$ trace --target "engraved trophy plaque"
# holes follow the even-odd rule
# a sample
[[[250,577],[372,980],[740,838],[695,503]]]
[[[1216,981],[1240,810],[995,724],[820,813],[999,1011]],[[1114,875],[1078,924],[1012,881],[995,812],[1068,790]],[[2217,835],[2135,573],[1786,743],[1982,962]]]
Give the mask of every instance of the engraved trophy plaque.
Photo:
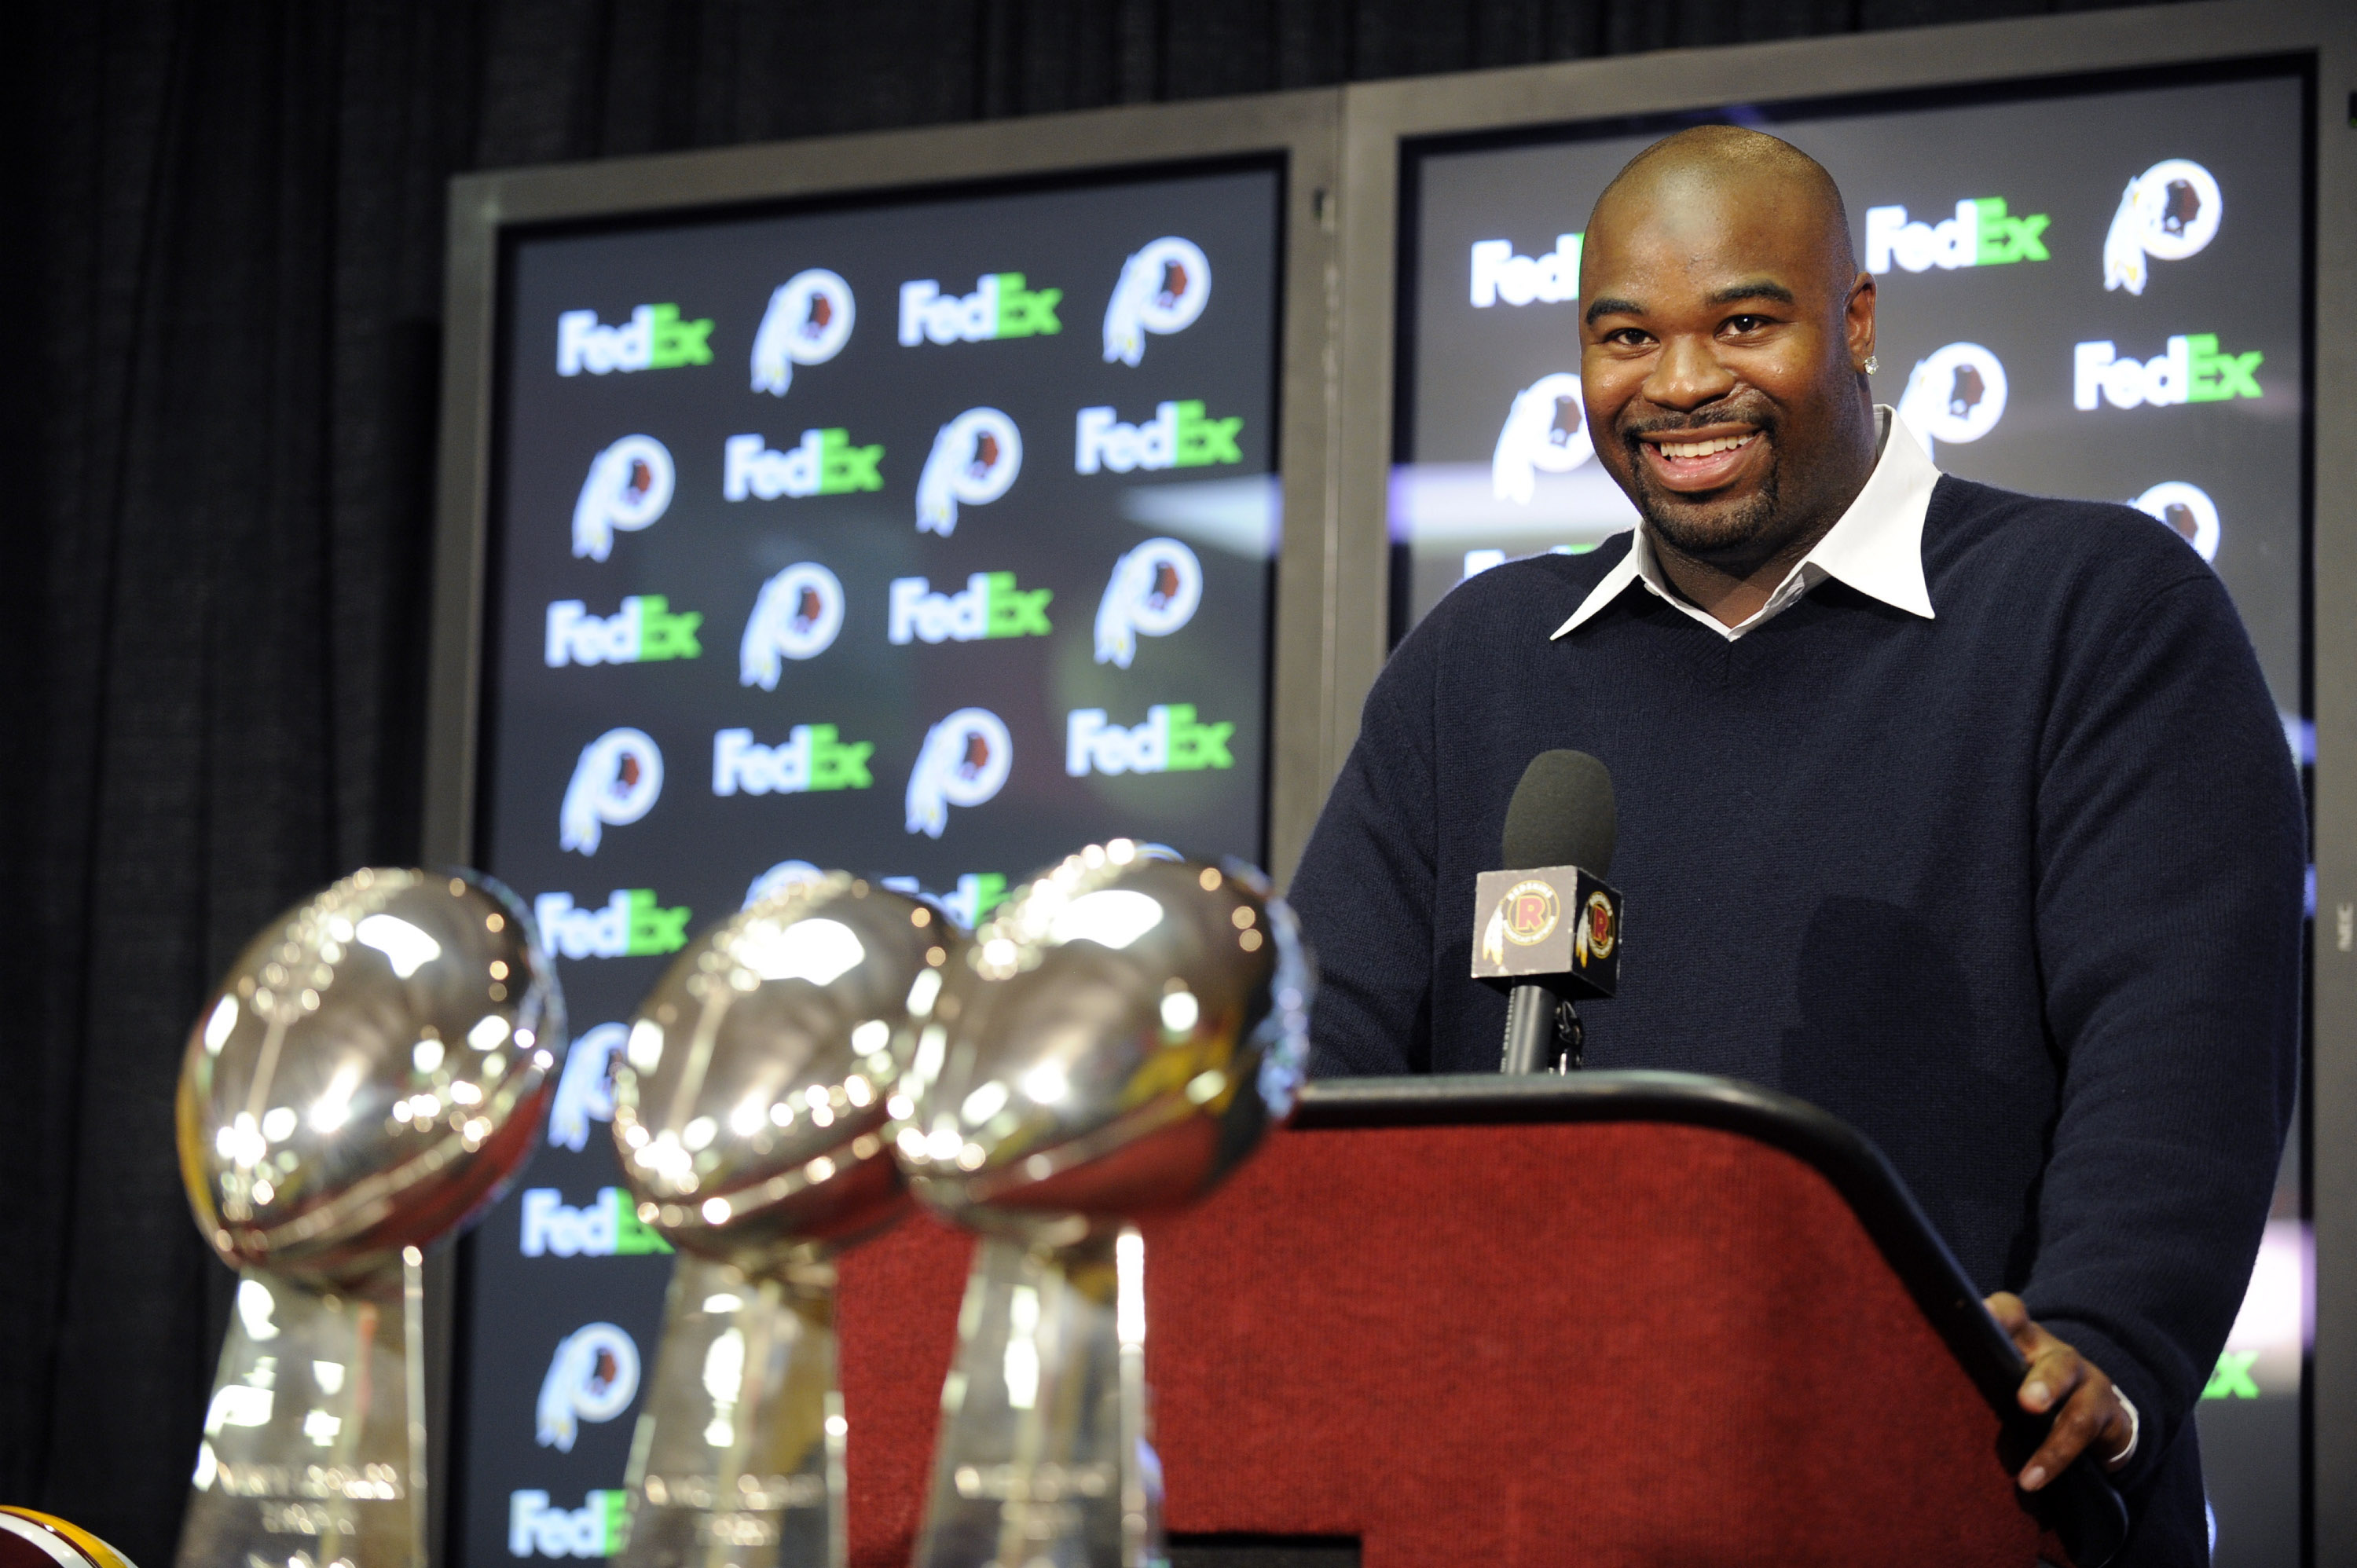
[[[654,1377],[627,1480],[634,1516],[619,1568],[761,1568],[845,1563],[843,1457],[847,1429],[836,1376],[834,1256],[899,1219],[909,1201],[887,1142],[888,1096],[909,1062],[910,995],[930,996],[966,944],[948,920],[923,904],[835,872],[763,899],[691,942],[640,1006],[617,1069],[615,1138],[639,1213],[679,1251]]]
[[[911,998],[918,1048],[896,1101],[895,1147],[920,1201],[982,1236],[961,1315],[958,1357],[944,1387],[934,1476],[915,1562],[921,1568],[1143,1568],[1161,1562],[1160,1477],[1146,1429],[1143,1240],[1132,1219],[1196,1200],[1251,1152],[1270,1122],[1287,1113],[1307,1063],[1310,965],[1290,913],[1249,867],[1177,862],[1119,840],[1076,854],[1000,908],[934,993]]]
[[[424,1568],[425,1461],[420,1279],[423,1248],[459,1229],[490,1202],[533,1147],[565,1041],[561,997],[522,904],[503,887],[471,875],[377,868],[357,871],[271,924],[242,953],[200,1015],[186,1051],[177,1102],[178,1155],[196,1220],[215,1251],[241,1274],[176,1557],[182,1568]]]

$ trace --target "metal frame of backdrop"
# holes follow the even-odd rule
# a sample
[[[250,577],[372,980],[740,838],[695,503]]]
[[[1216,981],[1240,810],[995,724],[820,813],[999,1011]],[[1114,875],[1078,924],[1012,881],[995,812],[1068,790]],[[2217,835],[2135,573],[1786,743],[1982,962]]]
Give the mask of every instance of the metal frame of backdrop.
[[[1341,378],[1338,603],[1384,607],[1389,599],[1387,492],[1394,454],[1402,144],[1468,133],[1518,131],[1723,108],[2260,58],[2303,57],[2313,63],[2314,99],[2309,365],[2309,685],[2317,730],[2312,817],[2317,887],[2310,959],[2309,1052],[2301,1086],[2309,1129],[2307,1187],[2314,1240],[2312,1353],[2305,1383],[2308,1500],[2317,1563],[2357,1563],[2357,1140],[2333,1134],[2357,1125],[2357,7],[2330,0],[2248,5],[2236,0],[1646,55],[1347,87],[1343,110]],[[1329,631],[1341,698],[1351,712],[1387,656],[1387,617],[1372,613]]]
[[[1270,717],[1270,862],[1280,880],[1291,871],[1358,725],[1358,708],[1388,653],[1388,552],[1402,143],[1429,136],[1543,127],[1757,103],[2002,82],[2266,56],[2313,60],[2312,323],[2357,323],[2357,16],[2328,0],[2203,4],[1634,56],[1168,106],[1140,107],[463,177],[452,188],[424,849],[435,862],[467,862],[475,818],[499,279],[504,230],[583,220],[681,214],[800,199],[900,192],[1030,176],[1105,172],[1255,153],[1286,156],[1279,465],[1285,527],[1275,578]],[[2348,599],[2311,591],[2309,675],[2317,732],[2313,802],[2319,911],[2311,962],[2311,1053],[2304,1081],[2315,1255],[2308,1485],[2319,1562],[2357,1561],[2357,1143],[2328,1135],[2357,1118],[2357,618]],[[2357,582],[2357,340],[2310,330],[2311,585]],[[448,1259],[429,1266],[429,1413],[447,1413],[452,1320]],[[432,1540],[445,1540],[437,1483]]]
[[[477,818],[489,534],[492,502],[498,316],[506,232],[576,221],[698,214],[816,199],[925,194],[1032,177],[1126,173],[1235,156],[1276,156],[1285,159],[1277,457],[1284,523],[1275,580],[1269,718],[1269,855],[1280,876],[1297,861],[1351,729],[1363,687],[1338,674],[1332,638],[1351,618],[1336,598],[1339,533],[1333,467],[1338,370],[1331,351],[1340,297],[1334,196],[1339,168],[1340,93],[1318,90],[1216,102],[1126,108],[947,128],[883,133],[461,177],[451,188],[423,852],[431,864],[468,864]],[[428,1415],[436,1432],[448,1432],[455,1329],[453,1255],[446,1251],[428,1262]],[[429,1541],[447,1543],[447,1439],[433,1447]]]

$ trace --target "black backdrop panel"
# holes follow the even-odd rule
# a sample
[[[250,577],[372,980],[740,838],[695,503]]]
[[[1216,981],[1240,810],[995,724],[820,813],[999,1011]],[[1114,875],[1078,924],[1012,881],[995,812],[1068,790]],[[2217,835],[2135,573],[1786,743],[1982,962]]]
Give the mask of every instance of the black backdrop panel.
[[[456,1541],[465,1564],[610,1552],[642,1380],[651,1377],[670,1262],[636,1226],[619,1192],[601,1071],[633,1007],[686,935],[740,908],[759,878],[833,866],[922,889],[970,922],[1020,877],[1085,843],[1125,833],[1207,854],[1263,855],[1282,174],[1254,166],[522,238],[511,243],[503,311],[479,860],[533,904],[560,967],[577,1044],[544,1149],[466,1247]]]

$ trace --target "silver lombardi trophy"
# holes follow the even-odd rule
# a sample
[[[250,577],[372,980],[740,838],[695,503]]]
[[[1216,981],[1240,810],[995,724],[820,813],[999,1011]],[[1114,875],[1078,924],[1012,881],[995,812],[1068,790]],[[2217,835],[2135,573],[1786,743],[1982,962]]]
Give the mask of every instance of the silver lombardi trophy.
[[[490,1201],[533,1148],[565,1043],[561,999],[522,905],[503,888],[468,874],[363,868],[271,923],[244,950],[204,1007],[187,1047],[176,1108],[181,1169],[198,1224],[216,1251],[242,1275],[207,1418],[176,1561],[187,1568],[424,1568],[425,1460],[420,1278],[423,1248],[463,1226]]]
[[[847,1427],[836,1377],[834,1255],[898,1219],[909,1202],[886,1140],[887,1097],[909,1060],[908,1010],[913,986],[927,996],[966,944],[946,919],[924,905],[838,873],[784,889],[709,930],[686,949],[640,1006],[617,1071],[615,1136],[640,1215],[680,1251],[651,1397],[629,1481],[634,1513],[620,1568],[764,1568],[844,1563],[843,1458]]]
[[[1306,1065],[1310,968],[1290,913],[1255,871],[1158,858],[1120,839],[1077,854],[1004,905],[935,991],[920,981],[910,1007],[919,1044],[896,1102],[895,1146],[920,1200],[983,1236],[961,1315],[959,1356],[945,1385],[931,1494],[915,1560],[920,1568],[1139,1568],[1162,1561],[1159,1472],[1146,1434],[1143,1240],[1132,1219],[1197,1199],[1250,1152],[1271,1122],[1286,1114]]]

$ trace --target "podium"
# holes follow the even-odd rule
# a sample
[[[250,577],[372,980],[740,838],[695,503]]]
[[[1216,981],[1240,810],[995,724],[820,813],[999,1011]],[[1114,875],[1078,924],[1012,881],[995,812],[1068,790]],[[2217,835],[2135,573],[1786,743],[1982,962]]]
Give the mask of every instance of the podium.
[[[1790,1097],[1733,1080],[1668,1072],[1338,1080],[1311,1085],[1292,1123],[1198,1208],[1145,1225],[1153,1437],[1166,1475],[1166,1519],[1178,1564],[1358,1561],[1369,1568],[1559,1564],[1924,1563],[2101,1567],[2126,1537],[2126,1509],[2091,1461],[2077,1463],[2033,1500],[2010,1484],[2046,1424],[2016,1406],[2023,1363],[1879,1151],[1837,1119]],[[920,1217],[845,1259],[840,1317],[854,1568],[902,1568],[918,1530],[971,1240]]]

